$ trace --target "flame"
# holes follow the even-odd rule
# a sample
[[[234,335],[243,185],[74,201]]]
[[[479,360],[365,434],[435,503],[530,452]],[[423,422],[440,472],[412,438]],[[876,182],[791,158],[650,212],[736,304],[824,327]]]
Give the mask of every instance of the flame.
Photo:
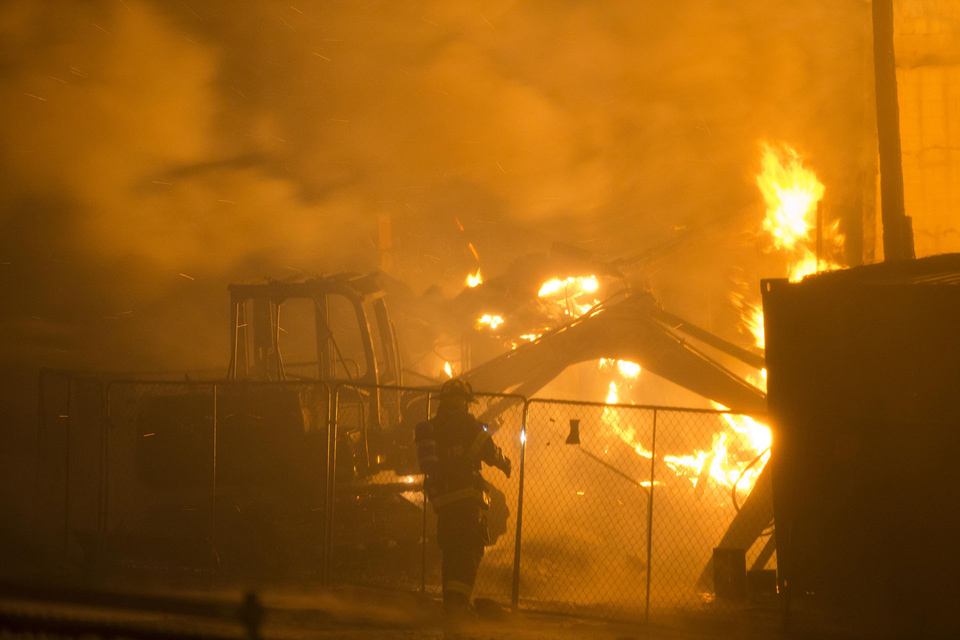
[[[449,362],[445,362],[444,369],[444,371],[448,377],[448,378],[452,378],[453,376],[452,368],[450,362],[448,361]]]
[[[618,404],[618,391],[617,386],[615,382],[611,381],[609,385],[609,390],[605,402],[608,404]]]
[[[487,326],[492,329],[497,329],[504,322],[502,317],[498,315],[485,314],[477,320],[477,326],[480,327]]]
[[[770,428],[750,417],[736,414],[720,413],[716,431],[713,435],[710,448],[681,455],[663,455],[662,460],[678,477],[687,478],[695,487],[706,478],[727,489],[737,487],[738,491],[749,493],[768,460],[771,437]],[[650,459],[653,453],[643,445],[635,428],[631,424],[631,420],[623,415],[623,409],[613,406],[605,406],[601,417],[602,421],[613,433],[642,457]],[[625,379],[633,372],[640,373],[640,367],[628,361],[601,360],[601,369],[610,370],[613,366],[622,379],[609,381],[605,401],[607,405],[622,404]],[[724,412],[727,408],[714,402],[713,407]],[[765,387],[766,369],[760,373]]]
[[[791,282],[798,282],[808,275],[823,271],[839,270],[845,267],[830,259],[824,258],[818,259],[814,252],[806,247],[801,247],[799,255],[790,266],[788,277]],[[827,230],[825,242],[835,248],[833,252],[837,252],[843,247],[843,235],[838,233],[836,224]]]
[[[616,360],[601,358],[599,361],[599,365],[602,370],[611,367],[615,367],[621,376],[628,378],[636,378],[641,372],[641,368],[639,364],[623,360]]]
[[[720,413],[725,428],[714,434],[710,451],[699,450],[690,455],[676,456],[664,456],[664,462],[680,476],[684,476],[696,486],[702,477],[708,477],[725,488],[736,488],[749,493],[769,459],[771,439],[770,428],[748,416],[725,413]],[[727,410],[717,403],[712,403],[717,410]]]
[[[741,317],[743,322],[754,339],[754,345],[762,349],[765,349],[764,324],[764,319],[762,307],[749,303],[745,303],[744,315]]]
[[[579,317],[586,313],[599,302],[594,295],[600,288],[599,279],[594,275],[583,277],[569,277],[564,279],[558,278],[547,281],[540,288],[538,296],[547,308],[550,315],[562,320],[566,317]]]
[[[543,297],[550,296],[564,289],[566,297],[585,292],[594,292],[598,290],[599,284],[596,276],[590,276],[588,277],[569,277],[565,279],[554,279],[544,283],[538,293],[538,297]]]
[[[811,233],[815,230],[817,209],[826,189],[812,171],[804,167],[798,152],[786,145],[772,146],[762,142],[762,169],[756,180],[767,207],[763,229],[773,245],[764,251],[785,253],[787,258],[787,276],[793,283],[819,271],[840,269],[844,266],[829,256],[843,255],[844,237],[839,231],[839,220],[827,225],[820,224],[820,257],[811,246],[816,242]],[[753,336],[755,346],[765,348],[762,309],[757,305],[742,301],[742,296],[734,295],[735,302],[741,309],[741,325]]]
[[[824,188],[812,171],[803,167],[798,152],[785,145],[775,148],[763,142],[762,172],[756,180],[767,206],[767,213],[762,225],[770,235],[776,249],[793,248],[807,237],[812,227],[811,215],[816,209],[816,205],[823,198]]]
[[[482,284],[483,280],[480,268],[478,268],[475,274],[468,274],[466,279],[466,283],[469,288],[473,288],[481,284]]]
[[[632,447],[637,454],[648,459],[652,457],[652,452],[647,449],[639,442],[636,431],[632,426],[623,422],[621,409],[609,406],[604,408],[601,419],[621,440]],[[609,404],[617,404],[619,400],[619,394],[616,381],[610,381],[608,389],[608,393],[605,402]]]

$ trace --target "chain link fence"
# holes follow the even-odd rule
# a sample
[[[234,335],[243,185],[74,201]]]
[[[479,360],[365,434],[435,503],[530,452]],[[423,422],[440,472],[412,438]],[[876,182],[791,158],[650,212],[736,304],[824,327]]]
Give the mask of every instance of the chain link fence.
[[[653,412],[631,407],[531,400],[528,407],[524,472],[524,504],[519,599],[522,606],[571,613],[594,613],[643,610],[647,592],[650,488],[650,460],[636,450],[640,442],[652,442]]]
[[[423,496],[423,478],[418,469],[414,439],[416,425],[434,415],[437,398],[430,389],[342,384],[335,389],[337,435],[334,508],[330,560],[330,581],[441,593],[441,557],[436,542],[436,515]],[[476,584],[475,595],[501,601],[510,601],[513,577],[518,490],[516,474],[510,479],[491,469],[484,474],[490,488],[491,506],[488,515],[490,539]],[[519,461],[524,397],[478,393],[471,411],[488,427],[507,456]]]
[[[336,383],[161,382],[81,380],[51,374],[42,381],[40,450],[49,504],[63,516],[57,524],[69,555],[101,570],[310,580],[440,594],[440,560],[433,509],[425,500],[414,440],[415,426],[436,411],[435,389]],[[715,411],[529,399],[519,396],[479,394],[471,408],[514,464],[510,480],[494,468],[483,471],[491,488],[490,535],[474,594],[519,608],[598,617],[645,618],[667,612],[701,610],[775,590],[771,488],[765,465],[770,432],[749,417]]]

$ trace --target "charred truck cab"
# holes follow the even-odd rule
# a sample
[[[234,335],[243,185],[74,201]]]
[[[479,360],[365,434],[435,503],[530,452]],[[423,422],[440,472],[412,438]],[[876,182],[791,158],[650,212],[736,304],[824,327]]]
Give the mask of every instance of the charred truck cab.
[[[399,414],[399,407],[384,407],[377,385],[401,385],[403,381],[396,330],[388,314],[379,272],[364,275],[347,273],[298,281],[269,281],[263,284],[234,284],[229,287],[231,298],[231,351],[227,379],[233,381],[269,381],[308,380],[345,382],[349,385],[340,390],[344,403],[354,403],[362,420],[349,423],[337,460],[341,475],[351,469],[364,476],[380,470],[386,457],[380,452],[384,428],[390,429],[380,421]],[[293,352],[300,358],[284,359]]]
[[[308,301],[307,311],[313,311],[312,324],[315,330],[315,380],[348,379],[359,384],[402,384],[402,378],[395,327],[389,319],[378,272],[366,275],[342,274],[299,281],[270,281],[264,284],[231,284],[232,347],[227,378],[231,380],[287,380],[288,376],[281,350],[281,312],[284,304],[293,300]],[[352,319],[358,332],[353,347],[360,346],[363,366],[354,353],[345,353],[332,327],[349,325]],[[344,301],[348,307],[338,309],[337,299]]]
[[[367,275],[344,274],[303,280],[231,285],[231,355],[226,381],[118,381],[111,389],[110,439],[111,463],[106,484],[108,522],[101,532],[86,537],[101,540],[103,568],[292,578],[326,569],[325,535],[368,547],[394,543],[404,537],[419,540],[420,509],[389,488],[370,482],[370,477],[399,463],[389,443],[401,413],[396,394],[383,394],[376,385],[398,385],[403,381],[396,333],[388,314],[378,273]],[[330,531],[326,507],[335,503],[340,534]],[[340,413],[332,449],[330,424],[338,409]]]

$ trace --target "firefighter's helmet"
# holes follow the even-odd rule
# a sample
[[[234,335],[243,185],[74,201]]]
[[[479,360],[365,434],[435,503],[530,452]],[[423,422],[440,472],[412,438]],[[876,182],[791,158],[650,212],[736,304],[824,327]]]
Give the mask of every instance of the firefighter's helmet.
[[[469,382],[458,378],[453,378],[444,382],[440,388],[440,398],[463,398],[467,403],[475,401],[472,388]]]

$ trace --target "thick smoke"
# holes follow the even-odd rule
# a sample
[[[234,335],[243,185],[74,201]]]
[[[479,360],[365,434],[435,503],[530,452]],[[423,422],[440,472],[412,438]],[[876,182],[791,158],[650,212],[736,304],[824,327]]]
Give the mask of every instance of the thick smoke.
[[[741,233],[756,225],[760,197],[753,184],[761,139],[785,140],[809,158],[847,224],[859,224],[859,171],[872,152],[864,132],[869,4],[853,0],[812,2],[691,0],[665,3],[499,1],[344,2],[273,2],[105,0],[81,3],[10,0],[0,8],[0,73],[6,96],[0,107],[0,272],[6,301],[0,316],[4,360],[35,365],[126,368],[219,366],[226,362],[227,282],[378,266],[378,216],[392,216],[394,274],[421,290],[434,282],[453,288],[477,265],[465,242],[474,243],[486,273],[495,273],[513,258],[562,240],[613,258],[691,236],[645,276],[683,312],[725,292],[738,271],[756,276],[755,247]]]

